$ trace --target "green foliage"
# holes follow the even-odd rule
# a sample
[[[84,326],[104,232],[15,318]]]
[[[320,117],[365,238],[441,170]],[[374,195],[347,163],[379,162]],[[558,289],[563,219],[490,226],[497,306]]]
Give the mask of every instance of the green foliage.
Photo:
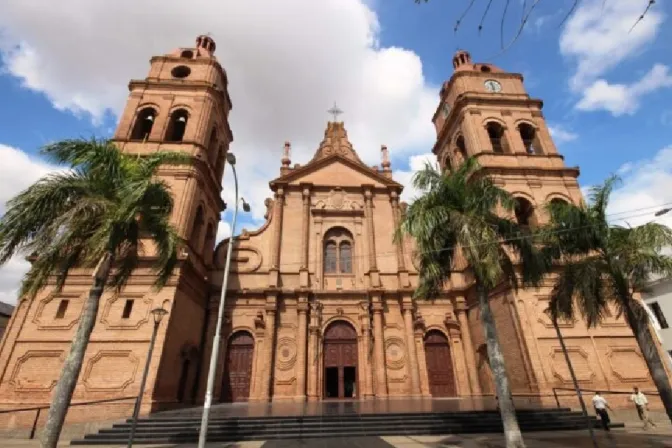
[[[23,253],[32,255],[32,265],[21,285],[20,295],[32,297],[46,285],[50,276],[56,276],[57,287],[61,288],[72,267],[94,267],[107,252],[113,254],[116,262],[109,284],[118,290],[122,288],[139,262],[138,253],[142,248],[142,240],[152,240],[157,248],[157,259],[152,263],[157,274],[156,287],[162,287],[170,276],[177,260],[177,248],[181,241],[169,220],[173,207],[173,201],[168,185],[155,176],[160,165],[190,163],[189,157],[179,153],[161,152],[141,157],[122,153],[111,141],[87,140],[67,140],[44,146],[42,154],[55,163],[68,165],[70,169],[44,177],[9,201],[6,213],[0,219],[0,265],[8,261],[13,255]]]
[[[550,223],[542,231],[547,249],[559,267],[548,312],[552,318],[573,319],[576,305],[590,327],[597,325],[607,313],[609,303],[613,304],[620,315],[630,309],[637,320],[646,318],[645,312],[633,294],[644,292],[653,275],[672,276],[672,258],[660,252],[664,247],[672,245],[672,230],[661,224],[653,222],[634,227],[617,226],[608,222],[606,211],[612,191],[619,179],[613,175],[601,185],[591,190],[588,204],[575,205],[566,203],[554,203],[549,205]]]
[[[398,240],[409,234],[415,240],[420,266],[420,278],[416,296],[426,298],[437,296],[449,278],[459,251],[475,275],[477,282],[487,289],[492,289],[503,281],[507,281],[516,289],[520,283],[515,266],[518,259],[524,267],[519,273],[524,284],[538,284],[549,267],[547,256],[537,248],[531,232],[509,217],[513,215],[516,201],[509,193],[495,185],[491,179],[483,174],[475,159],[470,158],[452,173],[440,173],[435,166],[428,164],[413,177],[414,186],[425,193],[411,204],[395,236]]]

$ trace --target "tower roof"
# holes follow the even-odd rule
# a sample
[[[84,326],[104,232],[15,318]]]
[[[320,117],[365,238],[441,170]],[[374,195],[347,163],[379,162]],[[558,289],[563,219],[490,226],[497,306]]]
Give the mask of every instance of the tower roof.
[[[355,151],[351,143],[348,139],[347,133],[343,122],[328,122],[324,135],[324,137],[312,160],[316,160],[334,154],[339,154],[343,156],[362,163],[361,160]]]
[[[471,71],[488,73],[486,72],[504,72],[500,68],[488,63],[473,63],[469,52],[465,50],[458,50],[453,57],[452,62],[455,72],[462,72]]]

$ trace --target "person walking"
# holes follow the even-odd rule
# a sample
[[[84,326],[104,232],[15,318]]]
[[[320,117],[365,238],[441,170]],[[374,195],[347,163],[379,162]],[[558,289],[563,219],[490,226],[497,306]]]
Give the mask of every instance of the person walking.
[[[600,416],[601,422],[603,427],[605,431],[610,431],[609,425],[610,423],[610,418],[607,409],[612,410],[607,401],[604,397],[602,397],[599,391],[596,391],[592,399],[593,404],[596,414]]]
[[[645,395],[640,391],[638,387],[634,387],[634,392],[631,396],[631,400],[635,405],[640,419],[644,424],[643,429],[648,429],[649,425],[655,427],[655,423],[650,419],[648,412],[648,401]]]

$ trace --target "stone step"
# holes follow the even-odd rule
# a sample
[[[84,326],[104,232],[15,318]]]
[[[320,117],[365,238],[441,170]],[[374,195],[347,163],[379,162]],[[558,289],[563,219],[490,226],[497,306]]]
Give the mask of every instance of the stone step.
[[[361,414],[309,416],[303,417],[278,417],[215,419],[209,422],[208,441],[220,442],[256,440],[318,438],[358,436],[419,435],[471,433],[497,433],[503,430],[498,411],[477,411],[471,412],[397,414]],[[192,443],[197,442],[201,420],[158,417],[151,417],[139,420],[134,439],[135,444],[180,443]],[[516,414],[522,431],[578,430],[585,428],[585,421],[580,413],[567,410],[536,410],[521,411]],[[71,445],[102,445],[124,444],[128,441],[130,426],[129,422],[114,425],[108,429],[102,429],[98,433],[85,435],[84,439],[71,441]],[[600,426],[596,418],[590,417],[596,428]]]

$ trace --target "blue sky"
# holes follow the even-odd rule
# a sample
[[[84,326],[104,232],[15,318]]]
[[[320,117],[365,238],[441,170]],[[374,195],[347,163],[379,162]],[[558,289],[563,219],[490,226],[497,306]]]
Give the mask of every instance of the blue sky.
[[[7,199],[51,168],[36,157],[39,147],[49,141],[74,137],[109,136],[125,103],[128,79],[146,77],[149,57],[191,44],[197,33],[212,32],[218,44],[217,57],[228,72],[233,100],[232,125],[236,140],[231,148],[239,157],[242,189],[256,210],[240,226],[257,227],[263,214],[263,199],[269,195],[267,181],[278,174],[283,141],[293,142],[293,163],[306,163],[319,145],[328,116],[326,111],[335,99],[345,111],[343,118],[356,149],[367,163],[378,164],[380,144],[388,144],[398,180],[407,183],[412,171],[429,151],[434,136],[430,120],[437,102],[439,86],[452,75],[451,56],[458,47],[470,51],[475,62],[491,62],[508,71],[523,73],[530,95],[544,100],[544,113],[567,164],[581,166],[581,185],[591,185],[620,170],[625,181],[615,198],[614,213],[672,202],[672,77],[667,67],[672,64],[671,2],[657,2],[649,14],[631,33],[626,32],[647,4],[646,0],[606,0],[587,0],[563,26],[559,26],[571,0],[540,1],[517,42],[505,52],[500,51],[500,20],[503,3],[496,0],[479,36],[477,29],[486,1],[477,1],[456,34],[452,29],[466,2],[435,0],[418,6],[411,0],[288,0],[280,6],[271,0],[198,0],[189,5],[175,0],[137,2],[125,0],[98,5],[82,0],[66,0],[48,10],[33,0],[0,0],[4,14],[0,18],[0,124],[0,214]],[[0,269],[0,300],[8,300],[25,263],[18,261]],[[504,31],[507,41],[516,32],[523,2],[512,2]],[[219,227],[223,236],[228,228],[225,222]],[[223,196],[230,200],[229,187]]]

